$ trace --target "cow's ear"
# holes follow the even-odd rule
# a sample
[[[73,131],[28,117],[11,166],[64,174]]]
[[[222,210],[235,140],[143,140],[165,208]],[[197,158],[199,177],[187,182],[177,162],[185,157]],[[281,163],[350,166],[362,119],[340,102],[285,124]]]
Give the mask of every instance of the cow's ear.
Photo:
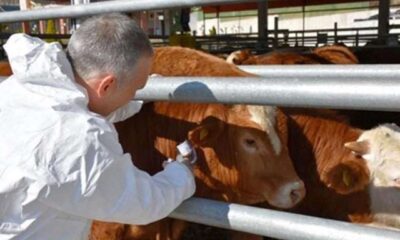
[[[348,142],[344,144],[345,147],[353,152],[355,155],[360,156],[364,155],[369,153],[370,149],[370,145],[368,141],[366,140],[362,141],[360,141]]]
[[[224,127],[224,122],[217,118],[213,117],[208,117],[202,121],[199,125],[188,133],[188,139],[196,146],[204,147],[209,146],[218,139],[218,138],[222,132]]]
[[[357,159],[352,155],[351,158],[342,160],[342,162],[333,166],[326,168],[321,171],[320,176],[321,180],[325,185],[334,190],[338,193],[344,195],[363,190],[368,186],[370,173],[368,167],[364,162]]]

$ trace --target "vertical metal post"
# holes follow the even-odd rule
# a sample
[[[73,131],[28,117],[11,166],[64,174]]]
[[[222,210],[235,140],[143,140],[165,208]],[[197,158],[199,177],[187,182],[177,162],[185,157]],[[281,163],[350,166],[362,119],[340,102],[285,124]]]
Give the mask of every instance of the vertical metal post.
[[[334,24],[334,42],[335,44],[338,43],[338,24],[336,21]]]
[[[259,0],[258,5],[258,29],[259,45],[261,48],[265,46],[263,45],[267,45],[268,47],[268,9],[267,11],[268,5],[268,0]]]
[[[276,17],[274,19],[274,47],[277,47],[278,45],[278,37],[279,23],[279,19],[280,18]]]
[[[174,18],[175,20],[175,17],[176,9],[171,9],[166,11],[168,11],[168,19],[169,35],[171,36],[177,33],[177,28],[176,30],[175,23],[176,25]]]
[[[162,39],[164,39],[166,34],[165,27],[166,29],[165,24],[166,26],[165,21],[165,10],[164,12],[163,10],[162,15],[159,16],[160,23],[161,27],[161,33]]]
[[[219,50],[220,48],[220,37],[219,39],[220,31],[220,8],[218,5],[216,8],[217,27],[216,36],[215,35],[217,46],[216,44],[216,49]]]
[[[167,10],[163,10],[164,18],[164,26],[165,36],[171,35],[170,34],[170,28],[171,30],[170,21],[170,12]]]
[[[304,48],[305,42],[305,6],[306,2],[305,0],[303,1],[302,12],[302,26],[303,30],[302,37],[302,45]]]
[[[390,4],[390,0],[380,0],[379,3],[379,13],[378,32],[378,39],[380,44],[385,44],[389,33],[389,22]]]
[[[240,34],[241,24],[241,13],[239,13],[238,24],[238,34]]]
[[[218,6],[217,5],[216,10],[217,26],[217,30],[216,32],[218,36],[220,33],[220,7]]]
[[[70,27],[71,31],[73,31],[80,27],[79,26],[81,22],[81,20],[74,18],[72,18],[71,21],[71,29]],[[71,0],[71,5],[77,5],[86,4],[90,3],[90,0]]]
[[[355,44],[357,48],[359,45],[359,30],[357,30],[356,33],[356,40],[355,38],[356,42]]]
[[[203,28],[204,26],[203,31],[203,36],[206,36],[206,14],[207,13],[203,12]]]

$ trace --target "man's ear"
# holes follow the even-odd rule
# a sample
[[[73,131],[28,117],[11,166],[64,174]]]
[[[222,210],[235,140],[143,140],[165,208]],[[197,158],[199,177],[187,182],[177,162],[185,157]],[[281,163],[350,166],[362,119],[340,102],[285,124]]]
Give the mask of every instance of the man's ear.
[[[214,117],[207,117],[195,128],[188,132],[188,139],[196,146],[205,147],[209,146],[215,141],[216,141],[222,132],[224,128],[225,123],[219,119]]]
[[[97,86],[96,92],[99,97],[102,97],[108,95],[116,86],[117,82],[115,76],[111,74],[108,74],[98,80],[99,82],[99,84]]]

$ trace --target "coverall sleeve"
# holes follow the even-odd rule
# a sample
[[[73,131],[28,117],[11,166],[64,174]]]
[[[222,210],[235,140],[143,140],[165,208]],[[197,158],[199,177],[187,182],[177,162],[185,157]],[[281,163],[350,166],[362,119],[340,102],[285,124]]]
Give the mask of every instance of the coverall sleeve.
[[[125,120],[130,117],[139,112],[143,104],[143,101],[137,100],[131,100],[129,103],[123,106],[110,114],[107,118],[110,122],[114,123],[119,122]]]
[[[195,182],[192,172],[183,164],[176,162],[170,164],[162,171],[152,176],[145,172],[140,170],[133,165],[130,154],[124,154],[115,134],[95,132],[91,135],[98,140],[90,145],[85,155],[76,161],[79,169],[79,174],[75,173],[66,177],[67,181],[56,183],[46,187],[42,192],[41,201],[49,206],[70,214],[84,217],[90,219],[140,225],[150,223],[168,216],[181,202],[194,194],[195,188]]]

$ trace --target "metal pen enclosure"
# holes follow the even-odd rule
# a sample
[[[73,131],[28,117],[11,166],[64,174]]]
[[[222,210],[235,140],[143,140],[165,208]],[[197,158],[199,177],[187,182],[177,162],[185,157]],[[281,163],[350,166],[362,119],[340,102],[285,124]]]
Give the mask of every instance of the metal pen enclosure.
[[[393,111],[400,111],[400,65],[382,66],[360,66],[310,66],[306,67],[290,66],[272,66],[268,67],[250,66],[243,66],[242,69],[262,76],[262,78],[198,78],[194,77],[152,78],[145,89],[138,92],[137,99],[150,100],[185,101],[230,103],[265,104],[284,106],[320,107]],[[230,229],[283,239],[314,239],[345,240],[359,239],[370,240],[381,240],[400,239],[400,232],[367,227],[336,221],[246,206],[196,198],[188,200],[172,213],[169,217]],[[0,13],[0,23],[15,22],[64,17],[68,18],[88,16],[101,13],[134,11],[232,3],[245,2],[241,0],[157,0],[147,1],[134,0],[130,1],[117,1],[93,3],[85,5],[4,13]]]

